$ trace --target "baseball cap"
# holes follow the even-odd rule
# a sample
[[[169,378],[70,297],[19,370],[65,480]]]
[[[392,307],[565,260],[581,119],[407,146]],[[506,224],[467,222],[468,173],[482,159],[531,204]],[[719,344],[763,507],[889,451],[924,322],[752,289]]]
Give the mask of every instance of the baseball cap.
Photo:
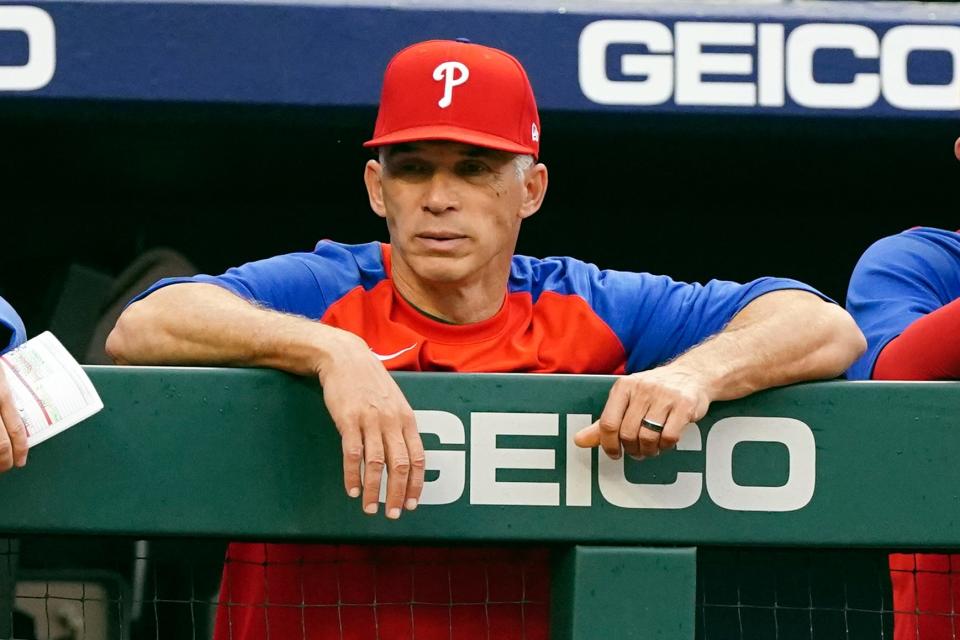
[[[409,46],[395,55],[386,67],[379,109],[373,137],[363,145],[373,147],[425,140],[448,140],[510,152],[539,156],[540,122],[533,91],[523,67],[516,58],[501,50],[465,41],[431,40]]]

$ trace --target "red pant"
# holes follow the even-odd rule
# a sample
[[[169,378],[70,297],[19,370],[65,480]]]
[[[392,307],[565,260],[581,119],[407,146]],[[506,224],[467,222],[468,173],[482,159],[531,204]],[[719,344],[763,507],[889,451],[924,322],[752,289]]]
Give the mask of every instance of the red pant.
[[[891,554],[889,561],[894,602],[895,640],[952,640],[960,637],[960,618],[954,619],[953,612],[960,612],[960,554]]]
[[[502,640],[548,640],[549,563],[546,549],[379,547],[246,543],[231,543],[226,556],[214,640],[471,640],[482,637]]]

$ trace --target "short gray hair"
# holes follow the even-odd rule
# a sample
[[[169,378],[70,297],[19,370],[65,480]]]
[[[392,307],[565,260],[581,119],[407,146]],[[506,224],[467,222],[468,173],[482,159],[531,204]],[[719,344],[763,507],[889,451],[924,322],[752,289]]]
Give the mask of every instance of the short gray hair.
[[[529,154],[525,154],[521,155],[519,154],[514,156],[513,161],[518,177],[522,179],[526,170],[533,166],[535,161],[533,156]]]

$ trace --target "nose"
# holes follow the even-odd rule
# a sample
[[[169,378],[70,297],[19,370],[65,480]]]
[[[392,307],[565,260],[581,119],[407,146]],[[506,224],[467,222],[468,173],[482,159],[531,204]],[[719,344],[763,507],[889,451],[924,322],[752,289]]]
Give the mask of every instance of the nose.
[[[427,185],[427,190],[424,197],[423,208],[425,212],[437,214],[455,210],[459,207],[459,198],[456,177],[446,170],[437,170],[432,175]]]

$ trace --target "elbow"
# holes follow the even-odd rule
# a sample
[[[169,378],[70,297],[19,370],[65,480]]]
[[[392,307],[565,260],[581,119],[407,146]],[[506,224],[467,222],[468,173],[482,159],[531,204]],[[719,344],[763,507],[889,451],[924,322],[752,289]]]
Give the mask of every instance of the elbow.
[[[829,336],[830,365],[833,375],[841,375],[866,351],[867,345],[866,338],[850,314],[840,306],[830,304],[832,315],[830,324],[831,330],[827,332]]]
[[[127,339],[121,326],[123,321],[121,317],[108,336],[105,345],[105,350],[108,357],[117,365],[126,365],[131,363],[126,356],[128,348],[126,343]]]
[[[147,315],[142,307],[142,302],[137,302],[126,308],[118,319],[116,324],[106,339],[105,350],[107,354],[116,365],[128,365],[137,363],[137,343],[136,336],[149,332],[144,327]]]

